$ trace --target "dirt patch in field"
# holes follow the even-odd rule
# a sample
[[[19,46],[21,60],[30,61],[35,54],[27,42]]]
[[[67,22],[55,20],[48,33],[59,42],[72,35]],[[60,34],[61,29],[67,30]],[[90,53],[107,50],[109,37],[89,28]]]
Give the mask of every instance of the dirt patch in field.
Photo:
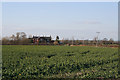
[[[118,48],[120,46],[118,45],[114,46],[97,46],[97,47],[106,47],[114,48]],[[85,46],[96,47],[92,45],[69,45],[72,46]]]

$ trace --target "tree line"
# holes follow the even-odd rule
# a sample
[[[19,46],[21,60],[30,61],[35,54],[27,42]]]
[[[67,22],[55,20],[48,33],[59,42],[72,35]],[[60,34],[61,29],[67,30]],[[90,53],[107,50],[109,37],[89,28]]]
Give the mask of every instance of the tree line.
[[[113,44],[111,45],[116,44],[118,43],[111,38],[109,40],[106,38],[105,38],[102,40],[98,40],[96,37],[92,40],[68,40],[70,39],[59,40],[59,35],[58,37],[57,35],[56,40],[54,40],[55,42],[52,44],[56,44],[56,41],[59,42],[59,44],[63,45],[67,44],[68,45],[108,45]],[[27,37],[26,33],[24,32],[17,32],[14,36],[14,34],[9,37],[3,37],[2,40],[2,44],[5,45],[32,45],[32,43],[30,39],[28,38]]]
[[[2,44],[4,45],[8,44],[6,45],[17,45],[21,44],[22,45],[26,44],[30,44],[30,41],[27,37],[26,33],[24,32],[17,32],[15,36],[14,34],[9,37],[3,37],[2,40]]]

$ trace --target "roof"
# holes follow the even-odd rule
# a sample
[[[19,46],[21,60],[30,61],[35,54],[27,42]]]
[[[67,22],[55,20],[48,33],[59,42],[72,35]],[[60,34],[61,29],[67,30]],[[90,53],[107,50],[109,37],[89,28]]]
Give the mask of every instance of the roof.
[[[47,39],[51,39],[51,35],[50,37],[42,36],[43,37],[37,36],[33,36],[33,38],[42,38]]]

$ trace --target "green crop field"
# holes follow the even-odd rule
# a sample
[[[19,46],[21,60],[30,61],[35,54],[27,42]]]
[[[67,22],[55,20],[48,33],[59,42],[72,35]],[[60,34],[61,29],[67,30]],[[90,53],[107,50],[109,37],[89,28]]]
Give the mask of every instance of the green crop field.
[[[2,57],[3,61],[2,68],[2,74],[3,78],[116,78],[120,77],[118,74],[118,48],[108,48],[96,47],[78,46],[49,46],[31,45],[3,45],[2,48]]]

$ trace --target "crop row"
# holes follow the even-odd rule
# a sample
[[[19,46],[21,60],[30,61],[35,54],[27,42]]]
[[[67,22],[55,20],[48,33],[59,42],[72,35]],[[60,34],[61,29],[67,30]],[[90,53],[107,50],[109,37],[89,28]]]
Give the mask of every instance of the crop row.
[[[94,47],[90,47],[84,46],[86,47],[75,46],[69,47],[71,46],[50,46],[24,45],[15,46],[11,45],[3,46],[3,58],[2,56],[3,62],[2,68],[3,74],[3,78],[48,78],[55,77],[59,78],[64,77],[75,78],[99,78],[97,77],[106,78],[117,78],[119,77],[118,72],[118,49],[116,48],[106,48]]]

